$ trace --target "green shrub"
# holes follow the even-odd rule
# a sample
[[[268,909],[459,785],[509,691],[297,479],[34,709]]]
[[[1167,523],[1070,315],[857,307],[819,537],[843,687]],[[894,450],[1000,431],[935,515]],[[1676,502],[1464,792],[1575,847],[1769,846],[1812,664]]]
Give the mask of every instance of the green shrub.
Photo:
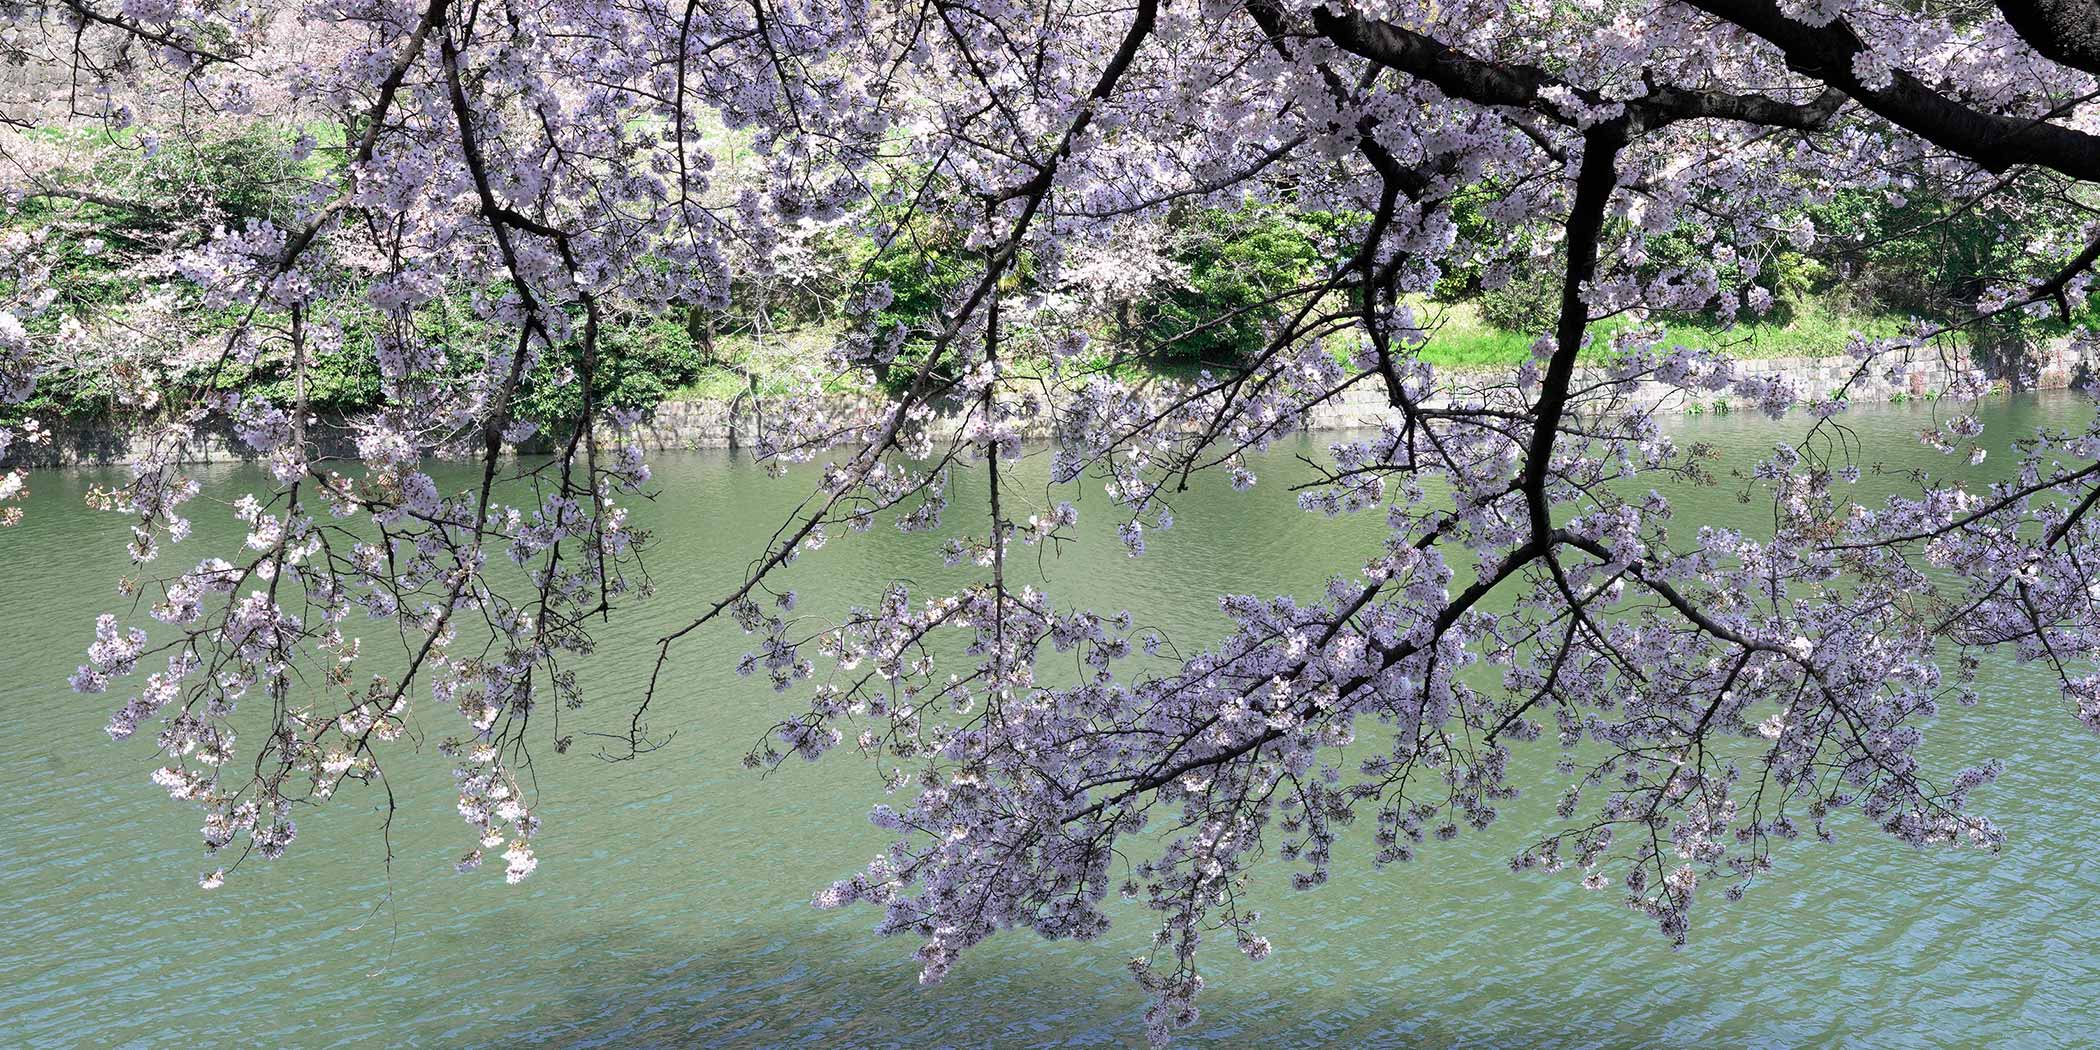
[[[676,391],[696,380],[706,362],[687,329],[676,317],[615,316],[601,330],[595,361],[593,399],[600,411],[610,408],[652,408]],[[523,386],[517,408],[520,416],[550,427],[579,419],[583,409],[582,387],[578,381],[582,362],[580,345],[570,344],[557,354],[544,355]]]
[[[1154,358],[1170,362],[1225,362],[1241,360],[1262,350],[1269,340],[1269,328],[1279,309],[1270,303],[1280,295],[1318,280],[1331,266],[1335,234],[1344,221],[1332,213],[1295,211],[1278,205],[1258,205],[1231,211],[1216,209],[1196,213],[1178,234],[1172,258],[1186,273],[1186,282],[1136,305],[1129,311],[1122,336],[1157,351]],[[1200,325],[1241,310],[1229,321],[1198,329]]]
[[[1500,288],[1480,291],[1476,300],[1480,319],[1489,326],[1530,337],[1551,331],[1557,322],[1561,296],[1561,272],[1564,264],[1557,256],[1551,261],[1521,271]]]
[[[883,245],[864,239],[854,250],[854,265],[870,282],[887,282],[893,299],[870,319],[877,340],[902,339],[895,360],[875,366],[878,382],[894,393],[909,385],[942,328],[948,297],[982,274],[983,259],[964,247],[964,232],[950,225],[919,218],[905,224]],[[946,362],[935,373],[935,378],[950,379],[957,373]]]

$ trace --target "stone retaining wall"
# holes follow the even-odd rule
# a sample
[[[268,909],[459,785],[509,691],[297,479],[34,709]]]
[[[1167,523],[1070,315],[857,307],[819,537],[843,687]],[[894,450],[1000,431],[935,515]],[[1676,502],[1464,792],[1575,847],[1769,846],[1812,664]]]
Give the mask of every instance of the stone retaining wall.
[[[1969,362],[1922,354],[1913,358],[1892,378],[1880,363],[1848,391],[1851,402],[1862,404],[1970,391],[1984,388],[2061,389],[2078,382],[2092,364],[2063,342],[2044,348],[2039,362],[2031,363],[2025,374],[1996,382]],[[644,427],[643,444],[652,451],[748,447],[759,430],[759,421],[749,397],[731,401],[675,401],[663,403]],[[146,450],[140,440],[104,423],[57,426],[52,444],[32,451],[29,464],[42,467],[110,464],[136,461]],[[1780,358],[1741,362],[1738,369],[1748,374],[1775,375],[1786,379],[1803,399],[1828,396],[1853,376],[1858,363],[1847,356]],[[1393,417],[1382,386],[1366,380],[1313,410],[1311,424],[1314,430],[1343,430],[1374,427]],[[1686,392],[1652,380],[1634,384],[1626,396],[1643,407],[1679,403],[1687,410],[1705,410],[1729,399],[1727,393]],[[184,461],[205,463],[252,459],[226,430],[204,433],[185,450]],[[840,396],[837,412],[842,416],[874,412],[882,407],[873,397]],[[346,434],[334,433],[320,439],[325,453],[352,458],[356,451]],[[1505,378],[1493,372],[1447,372],[1453,386],[1477,385]],[[951,435],[964,417],[955,413],[937,417],[933,423],[936,439]],[[1578,369],[1576,388],[1606,379],[1600,369]]]
[[[2028,374],[1999,383],[1965,359],[1953,360],[1923,353],[1902,365],[1901,374],[1891,378],[1889,365],[1880,362],[1852,384],[1846,394],[1853,404],[1878,403],[1985,388],[2034,390],[2067,388],[2082,375],[2087,363],[2062,343],[2047,348]],[[644,445],[654,450],[744,447],[751,443],[758,424],[747,399],[733,406],[724,402],[670,402],[660,406],[645,430]],[[1852,379],[1860,364],[1847,356],[1775,358],[1741,362],[1738,369],[1747,374],[1783,377],[1805,399],[1829,396]],[[1311,427],[1318,432],[1373,428],[1395,416],[1382,385],[1364,380],[1312,410]],[[1675,403],[1704,410],[1729,399],[1727,393],[1688,392],[1650,379],[1632,385],[1626,394],[1631,403],[1646,407]],[[1455,387],[1505,381],[1507,375],[1490,372],[1446,372]],[[874,411],[880,406],[868,398],[841,397],[838,408],[840,415]],[[962,424],[962,414],[938,416],[933,423],[935,438],[945,438]],[[1577,369],[1576,389],[1608,379],[1601,369]]]
[[[1878,362],[1859,376],[1860,361],[1848,356],[1790,357],[1740,361],[1737,370],[1744,375],[1775,376],[1788,382],[1803,400],[1829,397],[1844,387],[1847,399],[1856,406],[1980,390],[2066,389],[2079,379],[2087,365],[2065,342],[2045,348],[2039,362],[2032,363],[2027,374],[2001,381],[1969,361],[1923,352],[1902,364],[1898,375],[1888,362]],[[1318,431],[1374,427],[1396,416],[1382,385],[1363,381],[1313,412],[1312,427]],[[1623,393],[1630,407],[1652,408],[1659,406],[1705,411],[1732,401],[1728,392],[1687,391],[1652,379],[1630,384]],[[1602,368],[1578,367],[1572,388],[1578,390],[1607,381],[1610,377]],[[1507,382],[1506,375],[1493,373],[1451,373],[1453,385]]]

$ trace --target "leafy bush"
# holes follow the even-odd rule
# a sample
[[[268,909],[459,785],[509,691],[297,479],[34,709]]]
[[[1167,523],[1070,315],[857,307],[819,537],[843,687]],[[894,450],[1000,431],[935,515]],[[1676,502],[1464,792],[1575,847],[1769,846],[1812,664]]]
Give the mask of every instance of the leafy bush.
[[[260,122],[226,135],[166,145],[138,158],[120,178],[120,187],[133,199],[198,210],[219,221],[266,219],[281,223],[290,218],[297,189],[324,166],[337,163],[332,152],[310,150],[300,157],[300,138],[306,134],[310,148],[318,134],[330,134],[324,126],[311,131]]]
[[[1155,359],[1177,362],[1237,361],[1257,353],[1268,344],[1267,327],[1277,311],[1269,304],[1284,293],[1306,285],[1322,276],[1333,256],[1331,245],[1343,220],[1330,212],[1296,211],[1274,204],[1232,210],[1210,209],[1193,215],[1178,233],[1173,259],[1187,276],[1181,284],[1132,307],[1123,335],[1157,351]],[[1197,328],[1238,311],[1230,320]]]
[[[706,362],[686,327],[675,317],[615,316],[601,329],[594,368],[593,398],[598,408],[651,408],[699,376]],[[544,355],[520,392],[519,409],[523,417],[548,426],[576,421],[582,414],[581,347],[572,343],[558,354]]]
[[[964,248],[962,230],[918,220],[905,225],[885,245],[864,239],[856,246],[854,263],[872,280],[886,282],[894,298],[870,319],[877,340],[901,337],[902,345],[894,361],[876,366],[878,382],[894,392],[908,385],[940,330],[948,297],[981,272],[982,261]],[[944,367],[937,378],[953,378],[953,370]]]
[[[1482,290],[1476,297],[1481,320],[1491,327],[1532,337],[1551,330],[1556,322],[1560,306],[1562,262],[1557,257],[1549,263],[1522,269],[1500,288]]]

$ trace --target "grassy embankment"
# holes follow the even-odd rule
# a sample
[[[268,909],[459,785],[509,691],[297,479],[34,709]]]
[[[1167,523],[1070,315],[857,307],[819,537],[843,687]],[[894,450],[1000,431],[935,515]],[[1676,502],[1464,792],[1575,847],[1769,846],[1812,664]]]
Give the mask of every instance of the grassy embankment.
[[[1837,356],[1843,354],[1853,332],[1877,339],[1899,336],[1905,319],[1891,315],[1845,315],[1813,302],[1798,309],[1787,322],[1745,321],[1728,328],[1698,323],[1673,323],[1667,327],[1670,341],[1688,346],[1720,349],[1742,359]],[[1439,368],[1482,369],[1513,367],[1530,358],[1533,337],[1485,325],[1470,303],[1437,308],[1442,323],[1421,350],[1422,359]],[[1615,318],[1596,325],[1599,336],[1623,329],[1629,322]]]
[[[1737,357],[1750,360],[1841,355],[1854,332],[1878,339],[1900,335],[1905,320],[1898,317],[1845,314],[1811,303],[1784,322],[1764,321],[1744,322],[1728,328],[1708,324],[1678,323],[1668,326],[1669,339],[1690,346],[1722,349]],[[786,376],[797,364],[817,360],[836,329],[821,326],[773,333],[761,340],[745,335],[724,336],[714,346],[715,363],[702,368],[696,377],[671,394],[677,400],[727,400],[747,391],[754,376],[762,393],[776,394],[787,390]],[[1422,316],[1435,330],[1419,352],[1422,359],[1438,369],[1493,370],[1512,368],[1530,358],[1533,336],[1484,324],[1473,304],[1437,305]],[[1628,321],[1617,318],[1597,325],[1600,336],[1624,328]],[[1174,375],[1188,368],[1158,370]],[[841,384],[839,392],[858,392]]]

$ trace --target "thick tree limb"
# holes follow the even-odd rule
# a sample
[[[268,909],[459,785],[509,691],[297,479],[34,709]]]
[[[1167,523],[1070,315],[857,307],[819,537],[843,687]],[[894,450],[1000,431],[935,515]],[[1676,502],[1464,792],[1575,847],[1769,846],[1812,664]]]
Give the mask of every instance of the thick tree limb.
[[[2100,0],[1997,0],[1996,6],[2015,31],[2038,52],[2053,60],[2100,76]]]
[[[2002,172],[2018,164],[2036,164],[2085,181],[2100,181],[2100,137],[2036,119],[1983,112],[1936,92],[1907,71],[1894,70],[1886,87],[1872,88],[1861,81],[1854,60],[1867,49],[1855,30],[1841,19],[1817,28],[1789,18],[1773,0],[1685,0],[1690,5],[1740,27],[1781,50],[1789,67],[1841,90],[1878,115],[1933,144],[1962,155],[1989,171]]]

